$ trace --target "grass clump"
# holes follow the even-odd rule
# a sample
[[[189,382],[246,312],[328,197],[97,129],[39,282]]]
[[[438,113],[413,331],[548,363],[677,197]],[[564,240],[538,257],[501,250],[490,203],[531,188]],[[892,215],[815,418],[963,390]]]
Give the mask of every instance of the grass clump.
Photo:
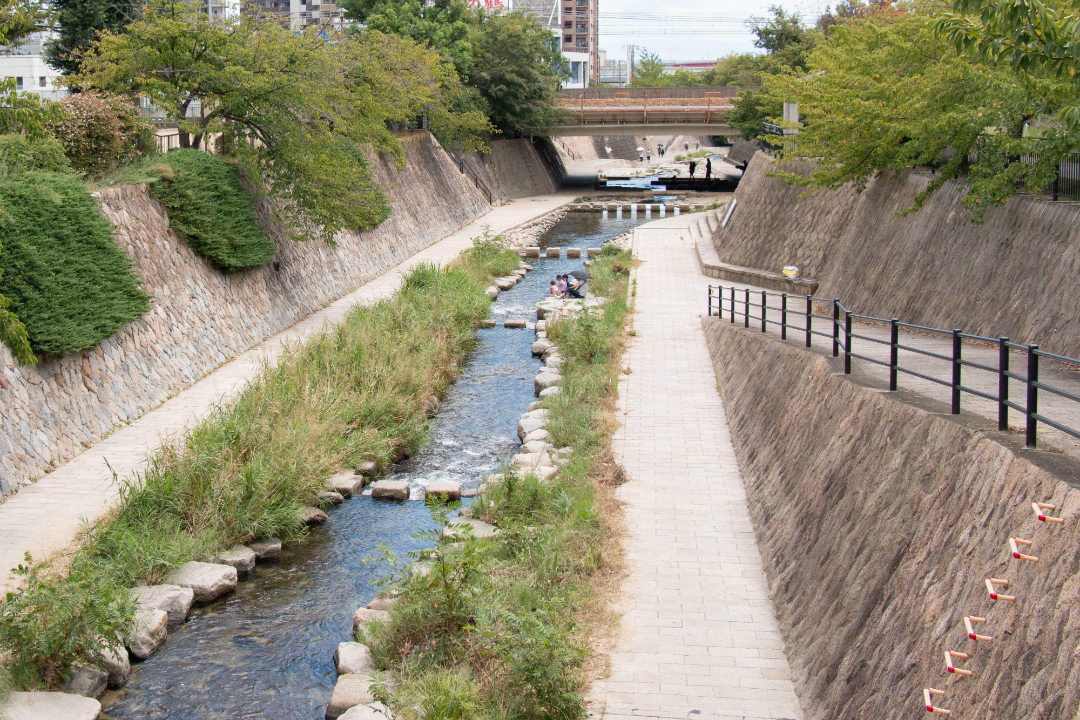
[[[23,325],[33,351],[61,356],[96,345],[148,311],[150,296],[141,290],[128,258],[113,239],[113,229],[84,184],[70,175],[42,172],[28,172],[0,182],[0,296],[10,300],[10,310]],[[19,360],[33,362],[23,354]]]
[[[275,250],[269,238],[258,222],[252,207],[252,198],[242,184],[238,165],[219,156],[193,149],[179,149],[154,158],[152,167],[160,179],[150,184],[150,193],[168,210],[170,227],[196,253],[207,258],[227,272],[265,265],[273,259]]]
[[[563,391],[542,401],[550,413],[547,428],[556,446],[573,448],[567,464],[548,482],[506,470],[501,481],[489,484],[466,512],[498,524],[501,533],[489,540],[467,537],[462,542],[439,542],[434,548],[410,554],[412,560],[424,563],[425,572],[416,572],[390,555],[389,588],[399,593],[388,623],[372,624],[360,629],[360,640],[368,643],[379,666],[398,681],[392,700],[394,717],[415,720],[445,716],[432,714],[432,708],[472,708],[462,717],[516,720],[573,720],[584,717],[585,668],[590,661],[588,637],[605,631],[605,611],[600,598],[614,582],[621,559],[612,519],[611,478],[617,477],[609,450],[620,355],[623,347],[629,253],[607,248],[590,269],[594,291],[611,299],[598,314],[559,321],[548,329],[562,353]],[[438,527],[444,524],[448,512],[459,505],[435,506],[431,508]]]
[[[31,171],[71,172],[71,165],[60,142],[49,136],[35,139],[31,139],[22,134],[2,134],[0,138],[0,172],[4,177]]]

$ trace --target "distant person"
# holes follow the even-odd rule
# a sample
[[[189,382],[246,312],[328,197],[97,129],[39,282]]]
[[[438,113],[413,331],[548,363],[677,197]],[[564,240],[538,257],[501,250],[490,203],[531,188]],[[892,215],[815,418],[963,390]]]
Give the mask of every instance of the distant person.
[[[707,181],[711,179],[712,168],[711,165],[711,158],[707,158],[706,163],[705,178]]]
[[[639,162],[644,162],[644,152],[643,150],[639,150]]]
[[[651,150],[646,150],[646,160],[647,162],[651,162]]]
[[[696,139],[695,142],[695,151],[697,151],[700,147],[700,141]]]
[[[568,289],[567,293],[569,297],[580,299],[584,297],[580,290],[585,283],[574,277],[573,284]]]
[[[697,163],[692,160],[689,163],[689,175],[691,179],[694,177],[695,172]]]
[[[608,155],[610,155],[612,152],[612,148],[608,146],[605,146],[605,150]]]
[[[684,141],[684,147],[686,152],[688,153],[689,151],[689,141]]]
[[[664,154],[664,150],[663,145],[662,143],[658,143],[657,147],[657,151],[658,157],[662,158]]]

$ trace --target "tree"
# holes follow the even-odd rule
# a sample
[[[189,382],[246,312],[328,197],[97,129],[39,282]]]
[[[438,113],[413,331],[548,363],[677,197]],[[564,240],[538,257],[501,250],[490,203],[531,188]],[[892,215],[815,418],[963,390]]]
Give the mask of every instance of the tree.
[[[763,67],[764,57],[750,53],[732,54],[720,59],[715,67],[703,73],[703,86],[718,86],[754,87],[761,85],[764,72]]]
[[[0,0],[0,45],[5,46],[12,45],[34,32],[45,28],[49,19],[50,14],[43,4],[32,0]]]
[[[630,87],[665,87],[663,78],[665,70],[664,63],[658,54],[650,52],[646,49],[642,49],[640,56],[637,60],[633,69],[633,76]]]
[[[414,0],[343,0],[341,7],[345,9],[347,18],[365,23],[368,29],[405,37],[439,50],[450,60],[459,75],[466,76],[472,66],[472,44],[469,38],[469,29],[474,19],[464,0],[434,0],[430,3]]]
[[[837,188],[850,182],[860,189],[874,176],[920,165],[937,168],[936,176],[909,211],[918,209],[945,181],[966,175],[969,185],[963,201],[979,217],[987,207],[1001,204],[1020,187],[1034,192],[1043,189],[1052,178],[1057,162],[1053,147],[1043,146],[1039,162],[1017,162],[1021,156],[1032,153],[1036,141],[1024,136],[1027,122],[1039,116],[1055,89],[1045,82],[1034,93],[1031,82],[1001,65],[960,55],[934,31],[935,20],[918,6],[880,12],[834,27],[828,41],[818,45],[809,58],[809,74],[791,72],[766,80],[766,92],[776,105],[785,100],[799,103],[801,124],[798,135],[786,137],[782,158],[815,158],[815,168],[809,176],[779,173],[789,181],[812,188]]]
[[[557,39],[532,16],[521,12],[494,14],[480,10],[471,32],[473,63],[467,78],[468,85],[476,89],[484,101],[491,124],[506,134],[529,133],[541,134],[560,117],[555,101],[561,79],[569,74],[567,65],[557,45]]]
[[[117,32],[137,17],[132,0],[51,0],[55,11],[55,21],[58,37],[45,43],[43,55],[50,65],[66,74],[77,73],[81,56],[89,50],[102,30]]]
[[[489,128],[481,113],[453,109],[461,89],[452,70],[443,65],[439,55],[407,39],[371,32],[339,38],[331,43],[314,27],[298,33],[251,16],[211,21],[197,5],[177,0],[158,0],[121,34],[106,31],[70,82],[81,87],[145,96],[180,125],[183,146],[204,144],[208,135],[222,133],[224,144],[236,151],[248,173],[276,203],[278,215],[297,239],[312,235],[329,240],[342,228],[371,229],[388,216],[385,195],[372,177],[364,149],[391,153],[401,164],[404,152],[389,127],[413,124],[425,112],[434,118],[433,130],[448,143],[471,151],[482,147],[481,134]],[[197,99],[203,110],[196,116],[188,112]]]

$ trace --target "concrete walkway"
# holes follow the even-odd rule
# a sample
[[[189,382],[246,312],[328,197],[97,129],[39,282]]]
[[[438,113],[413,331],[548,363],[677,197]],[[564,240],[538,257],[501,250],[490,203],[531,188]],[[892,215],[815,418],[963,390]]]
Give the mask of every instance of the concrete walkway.
[[[620,428],[614,439],[614,450],[630,479],[620,489],[628,524],[627,563],[631,573],[623,589],[627,604],[618,642],[611,656],[612,676],[594,687],[591,701],[610,720],[634,717],[739,719],[802,718],[774,614],[747,506],[747,502],[701,324],[708,278],[700,274],[693,244],[685,228],[693,215],[653,222],[634,231],[634,252],[638,259],[635,334],[625,360],[631,372],[620,381]]]
[[[69,548],[84,522],[96,520],[112,506],[118,491],[109,467],[122,479],[131,478],[142,469],[148,455],[166,439],[180,432],[206,413],[215,404],[227,400],[258,372],[263,363],[277,358],[287,344],[294,344],[341,320],[352,305],[371,303],[392,294],[399,287],[402,275],[419,263],[444,263],[459,255],[486,226],[499,233],[572,201],[574,193],[558,194],[520,199],[494,209],[481,218],[408,259],[396,267],[229,362],[147,414],[20,491],[0,506],[0,594],[12,589],[13,578],[9,573],[28,552],[38,561]]]

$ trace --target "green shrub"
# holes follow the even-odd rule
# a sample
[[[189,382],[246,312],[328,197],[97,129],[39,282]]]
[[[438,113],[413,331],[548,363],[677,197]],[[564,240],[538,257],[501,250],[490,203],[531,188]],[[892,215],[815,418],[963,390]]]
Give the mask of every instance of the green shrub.
[[[14,684],[27,688],[41,681],[49,689],[58,689],[72,661],[83,660],[93,662],[104,646],[103,639],[125,633],[130,629],[135,610],[135,602],[130,592],[93,573],[89,567],[78,563],[66,577],[50,572],[42,564],[34,565],[27,555],[27,565],[20,565],[15,574],[24,579],[25,586],[0,600],[0,643],[6,650]]]
[[[149,311],[149,296],[139,288],[139,279],[132,273],[130,260],[113,239],[113,229],[84,185],[69,175],[33,172],[0,182],[0,294],[11,300],[10,309],[25,326],[33,351],[59,356],[94,346]]]
[[[0,171],[5,175],[10,175],[37,170],[56,172],[67,172],[71,170],[71,166],[61,144],[54,138],[48,137],[32,140],[21,134],[0,134]]]
[[[49,124],[49,131],[59,140],[76,169],[94,175],[104,173],[117,166],[122,160],[156,152],[153,123],[142,114],[136,106],[124,97],[108,93],[97,94],[85,92],[67,96],[60,101],[64,111],[63,117]]]
[[[182,149],[169,152],[160,158],[160,180],[150,185],[151,193],[168,210],[171,229],[198,254],[209,259],[223,270],[232,271],[265,265],[274,258],[274,247],[257,220],[252,207],[252,198],[242,185],[238,166],[220,157],[194,149]]]

